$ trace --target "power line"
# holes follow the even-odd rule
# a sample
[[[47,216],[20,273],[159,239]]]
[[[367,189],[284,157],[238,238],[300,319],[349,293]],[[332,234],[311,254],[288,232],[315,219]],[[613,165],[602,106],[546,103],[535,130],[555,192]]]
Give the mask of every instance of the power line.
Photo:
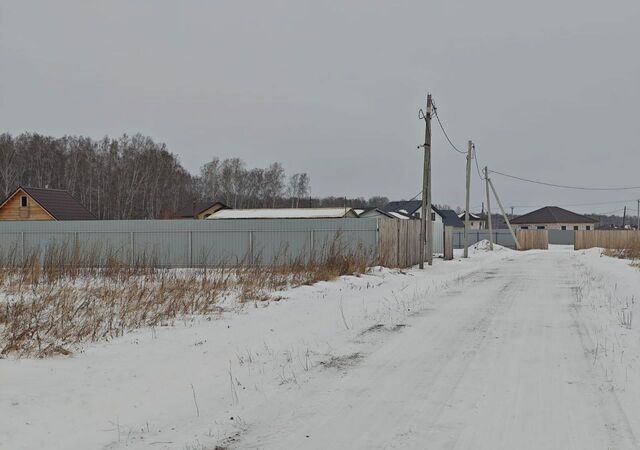
[[[594,215],[610,215],[616,212],[619,212],[624,210],[624,208],[620,208],[615,210],[605,212],[595,213],[591,213]]]
[[[475,147],[475,143],[473,146],[473,159],[475,160],[475,164],[477,171],[478,174],[481,180],[484,180],[484,177],[481,172],[479,168],[479,165],[477,157],[477,153]]]
[[[465,154],[468,152],[462,151],[455,146],[449,137],[443,126],[443,125],[439,117],[435,103],[433,103],[433,106],[434,114],[441,129],[446,139],[454,150],[459,153],[461,154]]]
[[[491,173],[502,175],[502,176],[522,181],[547,186],[560,188],[580,190],[603,191],[626,190],[633,190],[640,189],[640,186],[620,187],[609,187],[605,188],[589,187],[585,187],[565,185],[544,182],[525,178],[493,170],[490,170]]]
[[[626,200],[597,202],[583,203],[561,204],[556,206],[564,207],[575,206],[592,206],[601,205],[618,204],[622,204],[637,201],[636,199],[628,199]],[[549,205],[513,205],[512,208],[536,208],[543,207]]]

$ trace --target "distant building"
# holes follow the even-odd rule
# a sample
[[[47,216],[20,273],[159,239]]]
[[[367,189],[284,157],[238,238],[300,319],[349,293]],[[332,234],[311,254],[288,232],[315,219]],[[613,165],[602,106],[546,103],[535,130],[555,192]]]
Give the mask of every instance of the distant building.
[[[485,228],[485,220],[482,216],[469,212],[469,228],[473,230],[479,230]],[[465,218],[465,211],[457,215],[464,224]]]
[[[222,209],[215,212],[206,219],[210,220],[237,219],[316,219],[339,218],[358,218],[357,214],[350,208],[336,207],[338,208],[282,208],[242,209]]]
[[[192,202],[192,204],[183,206],[180,210],[171,217],[177,219],[205,219],[214,213],[222,209],[226,209],[229,207],[222,202],[212,201],[204,201],[200,202]]]
[[[95,220],[95,216],[65,190],[26,187],[20,186],[0,204],[0,221],[58,221],[81,220]]]
[[[547,206],[515,218],[510,221],[517,229],[541,229],[564,230],[593,230],[597,221],[589,217],[575,213],[559,207],[553,206]]]
[[[358,217],[363,218],[401,218],[408,219],[408,216],[395,215],[392,213],[384,211],[378,208],[371,208],[364,210],[359,210],[362,212],[358,212],[358,210],[354,210],[358,213]]]
[[[422,202],[421,200],[411,200],[409,201],[392,201],[380,209],[386,212],[403,217],[407,217],[413,219],[419,219],[421,214]],[[431,219],[434,223],[441,222],[446,226],[451,226],[455,228],[464,227],[464,223],[460,221],[460,220],[454,210],[441,210],[432,205]]]

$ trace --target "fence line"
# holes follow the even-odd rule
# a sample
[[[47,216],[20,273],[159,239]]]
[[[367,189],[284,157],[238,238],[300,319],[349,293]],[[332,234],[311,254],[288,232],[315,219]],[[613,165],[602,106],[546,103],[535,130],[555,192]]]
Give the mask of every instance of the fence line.
[[[580,230],[575,232],[575,240],[574,249],[579,250],[597,247],[609,249],[623,249],[636,248],[640,247],[640,232],[631,230]]]
[[[542,249],[547,251],[549,243],[549,238],[547,230],[517,230],[516,233],[519,245],[521,250]]]
[[[347,218],[343,219],[285,219],[191,220],[33,222],[0,222],[0,263],[24,264],[28,261],[40,261],[56,259],[60,264],[66,261],[96,266],[111,264],[134,265],[148,265],[162,267],[211,267],[225,265],[286,263],[292,260],[307,262],[323,259],[331,252],[366,257],[371,264],[382,264],[392,267],[407,267],[419,263],[419,220]],[[434,253],[443,253],[442,224],[434,223]]]
[[[388,267],[409,267],[420,263],[420,220],[381,219],[378,223],[379,228],[378,251],[379,264]],[[434,254],[440,254],[445,253],[444,246],[444,231],[442,223],[434,222],[433,229]]]

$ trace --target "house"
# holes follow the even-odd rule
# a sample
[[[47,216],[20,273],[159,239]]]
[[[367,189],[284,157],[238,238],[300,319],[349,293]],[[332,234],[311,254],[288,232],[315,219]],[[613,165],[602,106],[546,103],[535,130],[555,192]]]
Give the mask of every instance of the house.
[[[422,205],[422,200],[410,200],[408,201],[393,201],[388,203],[380,209],[388,213],[398,213],[413,219],[420,218],[420,214]]]
[[[422,205],[422,200],[412,200],[408,201],[392,201],[380,209],[399,218],[403,218],[407,217],[413,219],[419,219]],[[431,218],[434,223],[441,222],[446,226],[451,226],[457,228],[464,227],[464,223],[460,221],[455,212],[451,210],[441,210],[432,205],[432,211]]]
[[[597,222],[595,219],[555,206],[547,206],[539,209],[513,219],[509,222],[518,229],[541,229],[564,230],[592,230]]]
[[[259,209],[222,209],[215,212],[206,219],[210,220],[237,219],[316,219],[339,218],[358,218],[357,214],[350,208],[336,207],[338,208],[275,208],[271,209],[267,208]]]
[[[19,186],[0,205],[0,221],[58,221],[81,220],[95,220],[95,216],[65,190],[36,188]]]
[[[359,210],[362,212],[355,211],[358,212],[358,217],[363,218],[400,218],[392,213],[384,211],[379,208],[370,208],[365,210]],[[404,220],[409,218],[407,216],[403,216]]]
[[[485,228],[485,220],[482,216],[469,212],[469,228],[473,230],[479,230]],[[457,215],[464,224],[465,218],[465,211]]]
[[[464,222],[460,220],[456,212],[452,210],[446,209],[440,210],[434,207],[433,210],[438,214],[439,214],[442,219],[444,226],[448,226],[456,228],[464,228]]]
[[[226,209],[229,207],[222,202],[212,201],[207,201],[193,202],[189,205],[185,205],[174,214],[171,218],[176,219],[197,219],[201,220],[222,209]]]

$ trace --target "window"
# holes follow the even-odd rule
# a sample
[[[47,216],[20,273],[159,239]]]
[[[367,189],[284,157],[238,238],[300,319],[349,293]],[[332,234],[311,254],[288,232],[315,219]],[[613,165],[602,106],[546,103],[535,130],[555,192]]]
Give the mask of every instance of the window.
[[[578,230],[579,228],[577,225],[573,227],[574,230]]]
[[[561,226],[561,230],[565,230],[568,228],[565,226]]]
[[[21,207],[27,207],[28,205],[28,197],[26,196],[22,196],[21,199]]]
[[[586,226],[586,230],[590,230],[592,228],[590,226]]]
[[[431,215],[431,220],[434,221],[436,220],[436,216],[435,213],[432,212]]]
[[[540,230],[544,230],[545,228],[545,226],[537,226],[537,229]]]
[[[522,226],[521,229],[526,230],[530,229],[529,228],[528,226]]]

